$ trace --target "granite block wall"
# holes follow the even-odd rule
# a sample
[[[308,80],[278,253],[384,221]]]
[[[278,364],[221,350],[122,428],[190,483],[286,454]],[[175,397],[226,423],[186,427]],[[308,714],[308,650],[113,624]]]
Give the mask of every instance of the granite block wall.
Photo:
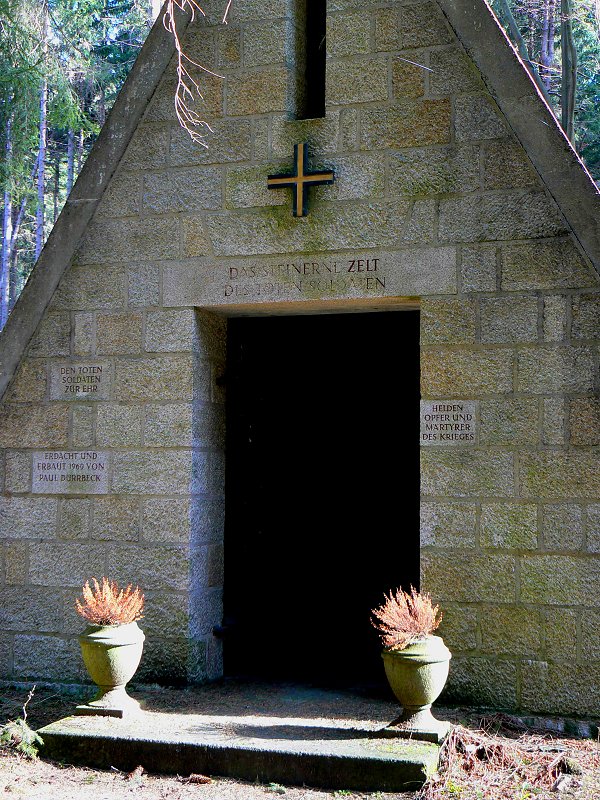
[[[425,408],[452,417],[462,403],[472,409],[468,438],[440,438],[432,427],[422,439],[421,502],[422,584],[446,610],[442,632],[454,654],[447,699],[539,711],[590,714],[600,711],[600,653],[593,638],[600,607],[599,325],[600,281],[436,2],[329,2],[327,27],[326,117],[296,120],[301,94],[296,66],[301,60],[293,24],[297,9],[292,0],[238,3],[226,28],[217,23],[218,5],[207,4],[208,18],[185,35],[190,54],[224,77],[203,76],[208,149],[194,143],[178,125],[173,112],[174,64],[166,74],[123,157],[70,269],[64,276],[0,408],[0,648],[1,678],[81,679],[73,598],[83,580],[94,574],[140,583],[148,594],[147,645],[141,677],[148,680],[202,680],[221,674],[220,647],[211,630],[220,621],[223,575],[225,335],[228,315],[421,307],[421,389]],[[311,189],[309,217],[292,218],[289,190],[267,190],[266,176],[291,169],[293,144],[308,141],[310,168],[335,170],[336,182]],[[54,473],[49,464],[71,460],[62,485],[40,478]],[[390,369],[402,369],[402,341]]]

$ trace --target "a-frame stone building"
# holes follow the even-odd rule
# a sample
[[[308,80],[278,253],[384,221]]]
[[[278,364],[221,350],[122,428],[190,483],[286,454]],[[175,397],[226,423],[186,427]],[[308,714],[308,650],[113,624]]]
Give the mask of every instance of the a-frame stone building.
[[[453,652],[448,697],[509,708],[588,714],[600,712],[600,404],[599,400],[600,204],[596,189],[483,0],[327,0],[326,65],[318,63],[319,19],[307,25],[316,47],[304,45],[302,0],[235,0],[227,27],[219,23],[224,4],[209,4],[207,19],[188,27],[185,39],[189,55],[224,77],[204,76],[208,150],[193,143],[174,118],[174,45],[159,23],[154,27],[1,338],[0,468],[0,678],[80,681],[77,635],[82,626],[72,607],[83,580],[95,575],[140,584],[147,594],[146,649],[140,675],[146,681],[202,681],[226,672],[330,680],[372,679],[377,646],[369,627],[369,610],[387,587],[420,582],[446,610],[442,633]],[[308,144],[304,172],[333,172],[333,183],[306,188],[306,215],[293,216],[290,188],[268,188],[268,176],[293,174],[295,145]],[[310,103],[324,85],[323,109]],[[305,52],[317,66],[304,75]]]

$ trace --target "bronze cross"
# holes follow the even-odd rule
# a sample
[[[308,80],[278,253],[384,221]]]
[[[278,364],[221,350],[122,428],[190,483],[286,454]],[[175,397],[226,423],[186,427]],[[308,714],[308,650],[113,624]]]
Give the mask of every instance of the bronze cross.
[[[298,217],[306,216],[308,212],[307,207],[307,197],[308,185],[332,184],[334,180],[334,172],[305,172],[305,165],[308,159],[308,143],[294,144],[294,173],[290,175],[274,175],[268,176],[267,184],[269,189],[288,187],[293,188],[293,216]]]

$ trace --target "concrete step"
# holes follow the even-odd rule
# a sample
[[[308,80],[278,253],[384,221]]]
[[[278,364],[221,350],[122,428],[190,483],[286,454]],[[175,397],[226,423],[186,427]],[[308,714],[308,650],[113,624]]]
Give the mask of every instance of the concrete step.
[[[434,744],[399,738],[382,724],[382,705],[361,700],[353,705],[351,694],[287,686],[276,691],[270,686],[268,691],[243,689],[238,695],[213,689],[198,690],[192,695],[182,691],[179,705],[175,703],[171,692],[171,705],[178,713],[163,711],[164,699],[157,693],[146,697],[133,693],[146,709],[139,716],[121,719],[97,716],[68,717],[39,730],[44,742],[43,755],[58,760],[101,768],[114,767],[129,771],[141,764],[148,772],[186,775],[197,773],[270,783],[368,791],[405,791],[417,789],[437,768],[440,748]],[[383,704],[390,710],[398,711],[390,704]]]

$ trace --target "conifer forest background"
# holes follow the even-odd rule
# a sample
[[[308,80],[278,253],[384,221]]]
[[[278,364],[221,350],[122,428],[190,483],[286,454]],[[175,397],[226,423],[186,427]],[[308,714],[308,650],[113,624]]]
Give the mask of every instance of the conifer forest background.
[[[159,0],[0,0],[0,209],[1,213],[0,284],[0,329],[5,322],[33,266],[117,94],[132,65],[159,10]],[[600,0],[492,0],[492,7],[596,182],[600,179]]]

